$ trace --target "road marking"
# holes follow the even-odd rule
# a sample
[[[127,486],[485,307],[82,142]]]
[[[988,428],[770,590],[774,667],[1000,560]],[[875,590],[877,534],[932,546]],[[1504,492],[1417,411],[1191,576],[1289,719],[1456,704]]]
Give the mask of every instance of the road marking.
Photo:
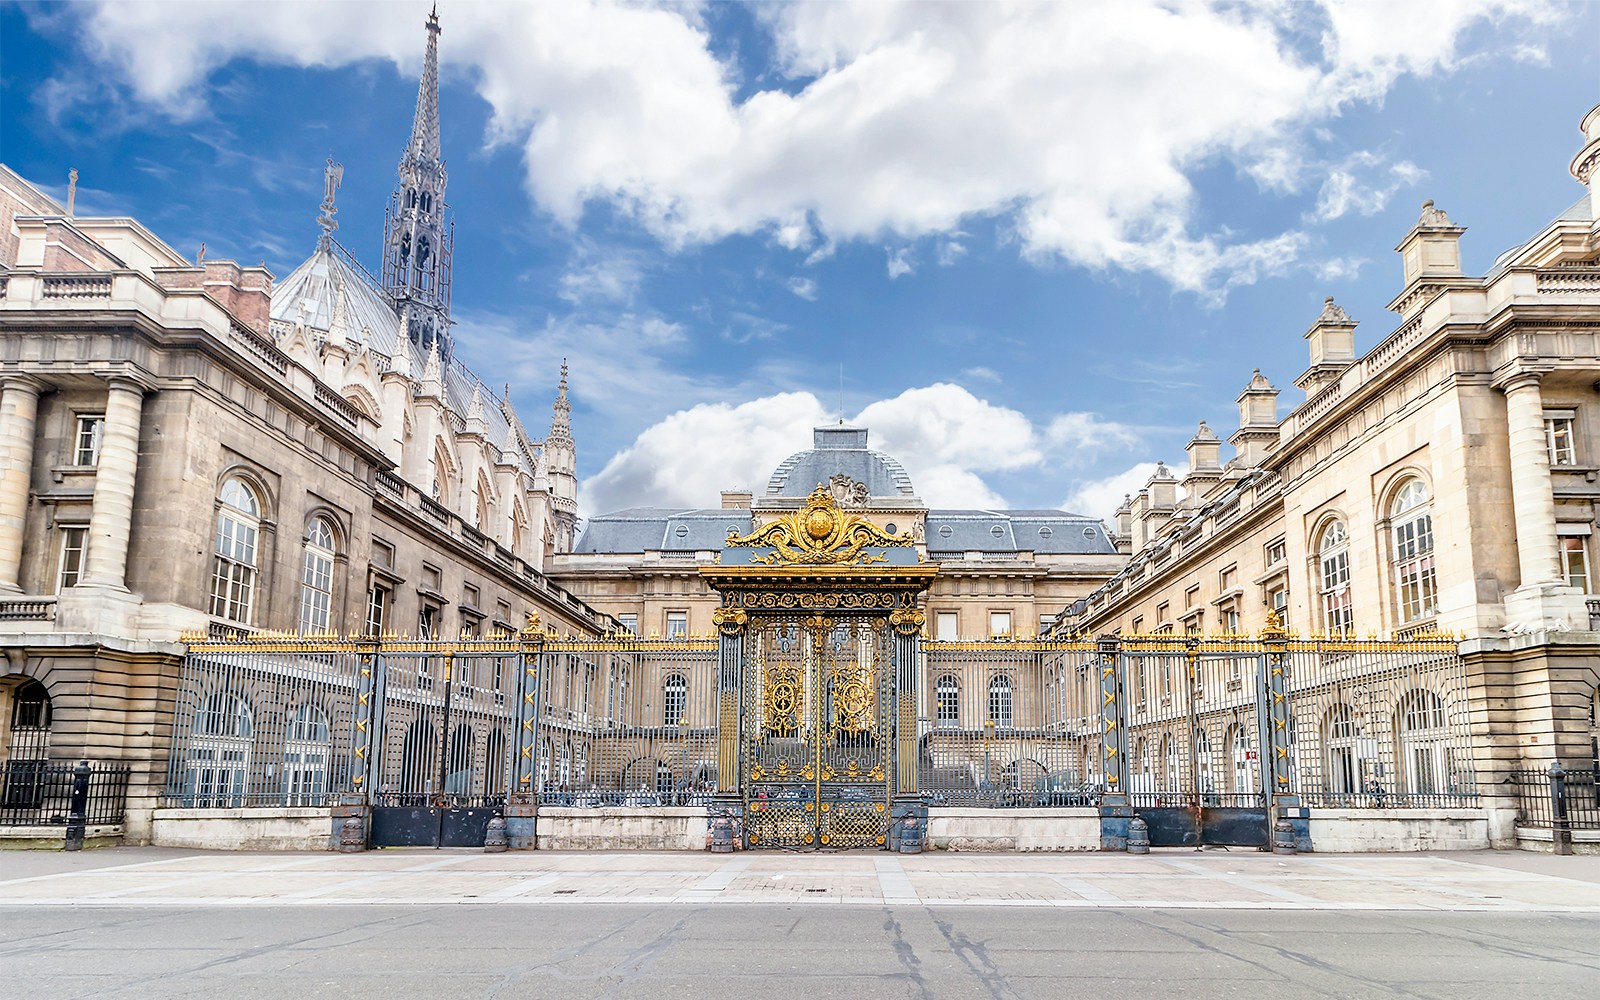
[[[1193,872],[1202,876],[1279,899],[1301,903],[1314,903],[1318,901],[1310,896],[1273,886],[1256,879],[1188,861],[1168,858],[1162,860],[1164,864],[1182,871]]]
[[[1118,904],[1124,902],[1121,898],[1101,887],[1093,884],[1084,879],[1062,876],[1056,876],[1052,879],[1063,888],[1079,896],[1086,902],[1100,904]]]
[[[394,870],[375,872],[327,885],[285,894],[274,899],[285,901],[293,901],[326,896],[343,890],[358,888],[394,879],[403,875],[429,871],[452,866],[471,860],[472,856],[456,856],[424,864]]]

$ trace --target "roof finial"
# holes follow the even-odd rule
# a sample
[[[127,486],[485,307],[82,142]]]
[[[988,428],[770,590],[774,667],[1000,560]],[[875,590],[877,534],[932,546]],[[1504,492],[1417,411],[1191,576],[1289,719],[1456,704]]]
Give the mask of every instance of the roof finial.
[[[568,396],[568,384],[569,366],[565,357],[561,365],[558,392],[553,408],[554,415],[547,443],[556,446],[572,447],[570,414],[571,406]]]
[[[316,220],[323,230],[319,243],[319,249],[327,249],[332,240],[332,233],[339,227],[336,219],[337,209],[335,203],[335,194],[341,183],[344,169],[342,165],[334,163],[330,156],[327,160],[325,170],[325,195],[320,207],[320,213]]]
[[[66,215],[68,219],[73,219],[75,212],[75,198],[78,178],[79,174],[77,168],[69,168],[69,182],[66,211]]]

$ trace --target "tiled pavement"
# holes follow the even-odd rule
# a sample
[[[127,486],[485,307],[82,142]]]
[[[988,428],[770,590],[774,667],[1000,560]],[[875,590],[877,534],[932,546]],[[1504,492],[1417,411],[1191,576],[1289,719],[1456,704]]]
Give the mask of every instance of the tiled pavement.
[[[1556,858],[1502,853],[1407,855],[1309,855],[1286,857],[1250,852],[1157,851],[1148,856],[936,853],[913,856],[874,854],[527,853],[488,855],[474,851],[389,850],[358,855],[209,853],[143,849],[20,859],[0,854],[0,907],[50,905],[97,906],[194,906],[390,904],[532,905],[566,903],[886,905],[1373,910],[1600,913],[1600,857]]]

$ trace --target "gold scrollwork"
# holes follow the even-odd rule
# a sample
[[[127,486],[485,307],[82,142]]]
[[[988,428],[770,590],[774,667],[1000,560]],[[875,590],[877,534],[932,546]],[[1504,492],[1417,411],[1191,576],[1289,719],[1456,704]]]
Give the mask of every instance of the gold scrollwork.
[[[891,625],[902,635],[915,635],[921,630],[925,622],[925,614],[921,610],[910,608],[898,608],[891,612],[889,619]]]
[[[736,636],[743,631],[748,622],[748,613],[741,608],[733,607],[717,608],[713,613],[713,622],[722,634],[728,636]]]
[[[914,541],[910,532],[892,535],[858,515],[843,512],[826,486],[819,484],[799,511],[767,523],[744,537],[730,531],[725,543],[729,547],[772,547],[772,553],[753,557],[752,561],[759,564],[862,565],[886,562],[886,557],[862,551],[869,546],[911,546]]]

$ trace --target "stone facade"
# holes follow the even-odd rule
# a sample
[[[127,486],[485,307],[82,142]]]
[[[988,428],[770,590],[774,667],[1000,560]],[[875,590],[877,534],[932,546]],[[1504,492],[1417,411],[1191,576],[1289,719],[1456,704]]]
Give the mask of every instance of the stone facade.
[[[1399,322],[1362,356],[1355,351],[1356,323],[1330,298],[1307,332],[1309,368],[1294,381],[1306,397],[1280,418],[1277,389],[1257,370],[1240,396],[1234,458],[1220,461],[1221,440],[1201,422],[1182,478],[1163,467],[1117,511],[1116,534],[1130,557],[1126,566],[1059,620],[1064,631],[1141,633],[1256,631],[1276,609],[1292,631],[1340,635],[1458,633],[1469,660],[1482,773],[1550,763],[1591,768],[1597,756],[1596,706],[1600,704],[1600,575],[1595,482],[1600,459],[1600,201],[1596,193],[1600,107],[1581,122],[1585,144],[1570,168],[1588,192],[1524,244],[1502,255],[1486,276],[1466,275],[1460,265],[1461,228],[1430,201],[1399,245],[1403,284],[1390,306]]]

